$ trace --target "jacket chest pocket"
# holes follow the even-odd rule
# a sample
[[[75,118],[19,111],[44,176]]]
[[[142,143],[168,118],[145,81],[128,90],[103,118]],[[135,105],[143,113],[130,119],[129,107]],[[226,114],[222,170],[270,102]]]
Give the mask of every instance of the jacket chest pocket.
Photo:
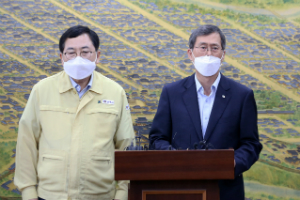
[[[109,138],[113,137],[113,136],[116,131],[118,123],[118,112],[114,109],[106,109],[100,108],[102,109],[96,108],[98,109],[92,109],[88,111],[87,112],[86,124],[86,128],[90,128],[93,127],[93,131],[95,131],[97,139],[98,138]]]
[[[40,119],[42,130],[42,132],[48,141],[55,141],[65,139],[71,135],[71,128],[75,115],[75,108],[65,108],[57,106],[40,105]]]

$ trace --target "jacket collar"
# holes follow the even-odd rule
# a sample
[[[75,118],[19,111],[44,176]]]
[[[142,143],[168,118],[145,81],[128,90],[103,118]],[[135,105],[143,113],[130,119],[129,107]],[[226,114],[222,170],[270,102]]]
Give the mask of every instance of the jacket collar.
[[[217,88],[221,87],[225,90],[231,89],[230,88],[230,86],[226,77],[220,72],[219,71],[220,80],[218,80]],[[189,77],[188,78],[183,85],[187,89],[192,86],[195,82],[195,78],[196,74],[195,73]],[[196,85],[196,90],[199,89],[199,87],[198,89]],[[215,80],[214,85],[216,82]]]
[[[71,82],[69,77],[66,73],[65,71],[62,71],[60,75],[59,73],[59,92],[62,93],[66,92],[74,88]],[[92,87],[88,90],[90,90],[96,93],[102,94],[103,88],[103,84],[102,84],[104,76],[100,74],[95,71],[93,73]]]
[[[103,86],[104,78],[105,78],[101,73],[94,71],[93,74],[94,77],[93,78],[92,88],[91,86],[90,90],[96,93],[101,94],[103,93]]]

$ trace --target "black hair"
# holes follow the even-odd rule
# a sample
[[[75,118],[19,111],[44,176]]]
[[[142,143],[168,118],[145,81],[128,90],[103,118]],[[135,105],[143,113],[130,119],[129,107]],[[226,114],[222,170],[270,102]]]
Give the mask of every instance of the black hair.
[[[98,51],[100,43],[100,41],[98,35],[92,30],[85,26],[78,25],[76,26],[70,27],[69,29],[64,32],[60,38],[59,43],[59,48],[61,53],[63,53],[65,45],[65,41],[69,38],[75,38],[83,34],[87,34],[91,40],[94,46],[96,51]]]
[[[226,46],[226,39],[224,34],[223,33],[217,26],[213,25],[201,25],[200,27],[193,31],[189,39],[189,43],[188,44],[190,49],[193,49],[197,38],[198,36],[207,35],[212,34],[210,33],[215,33],[215,32],[219,33],[221,40],[221,45],[223,50],[225,50]]]

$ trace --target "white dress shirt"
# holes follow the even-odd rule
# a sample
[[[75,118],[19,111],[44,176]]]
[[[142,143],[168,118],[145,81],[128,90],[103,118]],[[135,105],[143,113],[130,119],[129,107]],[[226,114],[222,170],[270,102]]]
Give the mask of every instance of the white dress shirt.
[[[212,109],[214,102],[216,93],[221,76],[219,72],[217,79],[214,82],[211,87],[211,92],[209,96],[206,96],[204,93],[204,89],[201,84],[198,80],[195,73],[195,79],[197,94],[198,98],[198,102],[200,114],[201,125],[203,137],[204,138],[207,127]]]

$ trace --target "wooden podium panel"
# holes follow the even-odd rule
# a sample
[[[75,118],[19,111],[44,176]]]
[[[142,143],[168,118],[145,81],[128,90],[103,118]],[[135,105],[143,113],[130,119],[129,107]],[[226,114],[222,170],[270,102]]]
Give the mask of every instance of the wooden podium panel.
[[[206,190],[143,190],[142,193],[142,200],[182,200],[186,199],[199,200],[206,200]]]
[[[171,181],[131,181],[129,188],[129,200],[178,200],[219,200],[219,192],[218,181],[214,180],[184,180],[182,181],[175,180]]]
[[[181,193],[183,194],[161,194],[149,195],[145,196],[142,200],[205,200],[207,199],[203,199],[202,195],[192,194],[187,194]]]
[[[220,200],[219,191],[218,180],[223,179],[234,179],[234,150],[229,149],[227,150],[193,150],[187,151],[183,150],[169,151],[115,151],[115,180],[130,180],[128,196],[129,194],[129,200]]]

